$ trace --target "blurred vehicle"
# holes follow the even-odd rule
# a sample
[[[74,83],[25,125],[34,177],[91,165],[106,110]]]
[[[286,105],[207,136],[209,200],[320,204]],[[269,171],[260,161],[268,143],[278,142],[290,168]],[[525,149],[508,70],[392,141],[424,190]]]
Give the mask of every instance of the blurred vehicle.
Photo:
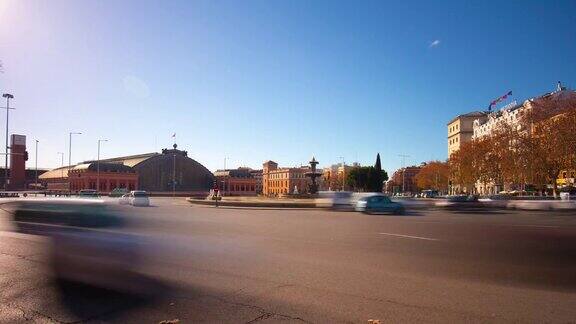
[[[438,197],[439,195],[438,191],[436,190],[422,190],[421,194],[420,195],[421,198],[431,198]]]
[[[485,205],[489,207],[496,208],[507,208],[507,206],[510,200],[510,196],[504,195],[492,195],[484,198],[479,198],[478,201]]]
[[[376,194],[361,198],[356,202],[355,209],[357,211],[368,213],[378,213],[382,212],[386,213],[403,214],[405,213],[405,209],[403,205],[397,202],[392,202],[389,197],[380,194]]]
[[[98,197],[98,193],[96,190],[90,189],[82,189],[84,190],[80,190],[78,195],[80,196],[78,197],[85,197],[83,198],[90,197]]]
[[[130,204],[130,194],[128,193],[123,195],[118,199],[119,204],[124,205]]]
[[[56,279],[61,282],[66,281],[77,282],[105,288],[129,291],[136,291],[140,288],[133,279],[140,260],[140,248],[141,242],[137,236],[123,232],[127,224],[123,215],[117,210],[100,200],[85,199],[63,200],[45,200],[20,202],[12,206],[13,221],[19,232],[46,236],[51,238],[50,264]]]
[[[339,210],[352,210],[353,208],[352,200],[353,196],[352,192],[343,191],[339,191],[334,193],[331,204],[332,205],[332,209]]]
[[[149,200],[148,195],[146,191],[131,191],[129,195],[129,201],[130,205],[135,206],[149,206]]]
[[[507,203],[507,208],[511,209],[528,210],[576,210],[576,202],[567,200],[512,200]]]
[[[474,195],[456,195],[454,196],[448,196],[445,200],[439,201],[435,203],[436,206],[451,209],[456,209],[477,208],[484,206],[483,202],[479,201],[478,196]]]
[[[128,190],[125,188],[115,188],[109,193],[109,197],[120,197],[128,193]]]

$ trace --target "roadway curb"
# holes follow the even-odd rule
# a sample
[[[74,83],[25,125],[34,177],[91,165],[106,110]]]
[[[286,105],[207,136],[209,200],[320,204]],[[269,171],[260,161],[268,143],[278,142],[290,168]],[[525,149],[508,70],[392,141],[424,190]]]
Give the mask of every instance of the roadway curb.
[[[323,208],[318,206],[315,202],[268,202],[246,201],[218,201],[218,206],[227,207],[255,207],[278,208],[308,208],[306,209],[315,208]],[[187,201],[192,204],[196,205],[215,206],[215,201],[209,200],[205,200],[189,198],[188,197]]]

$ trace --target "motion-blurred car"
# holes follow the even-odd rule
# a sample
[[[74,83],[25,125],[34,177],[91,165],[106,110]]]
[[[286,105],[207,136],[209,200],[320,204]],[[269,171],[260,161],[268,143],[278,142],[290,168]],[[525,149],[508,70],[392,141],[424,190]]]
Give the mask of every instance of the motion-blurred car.
[[[130,204],[130,194],[128,193],[123,195],[119,198],[118,203],[121,205],[125,205]]]
[[[389,197],[382,195],[370,195],[372,196],[363,197],[359,199],[356,203],[355,210],[366,213],[384,213],[403,214],[405,213],[405,209],[403,205],[399,203],[391,201]]]
[[[451,209],[457,209],[478,208],[484,206],[483,202],[479,201],[478,196],[472,195],[457,195],[453,196],[449,196],[444,200],[439,201],[435,203],[436,206]]]
[[[105,288],[129,291],[137,291],[139,288],[133,279],[140,260],[140,248],[141,243],[138,237],[124,232],[127,223],[123,215],[117,210],[100,200],[84,199],[72,200],[48,200],[20,202],[12,207],[13,220],[19,232],[29,234],[43,235],[51,238],[50,262],[55,278],[59,281],[69,281],[82,283]]]
[[[507,208],[507,206],[510,200],[510,197],[505,195],[492,195],[484,198],[479,198],[478,201],[487,207],[499,209],[503,209]]]
[[[572,201],[552,200],[512,200],[507,203],[507,208],[511,209],[528,210],[576,210],[576,202]]]
[[[130,205],[135,206],[149,206],[149,200],[148,195],[146,191],[131,191],[130,194],[129,201]]]
[[[109,193],[109,197],[121,197],[127,194],[128,192],[129,191],[125,188],[115,188]]]
[[[352,192],[342,191],[338,192],[334,192],[331,203],[332,205],[332,209],[337,210],[352,210],[353,208]]]
[[[83,198],[98,197],[98,193],[96,190],[90,189],[84,189],[79,191],[78,195]]]

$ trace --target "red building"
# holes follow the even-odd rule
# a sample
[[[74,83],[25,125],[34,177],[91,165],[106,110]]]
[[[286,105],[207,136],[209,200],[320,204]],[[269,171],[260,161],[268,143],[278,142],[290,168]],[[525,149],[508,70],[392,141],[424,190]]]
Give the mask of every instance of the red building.
[[[98,168],[98,162],[89,162],[74,166],[68,169],[68,167],[58,168],[47,172],[40,177],[45,184],[48,190],[70,190],[74,192],[85,189],[97,189],[97,181],[100,180],[99,192],[106,193],[111,191],[116,188],[125,188],[128,190],[134,190],[138,189],[138,173],[131,167],[117,163],[110,163],[100,162]]]
[[[12,134],[10,140],[10,170],[8,186],[8,190],[17,190],[25,188],[26,177],[25,162],[27,160],[26,143],[26,136],[22,135]]]
[[[253,196],[257,195],[257,181],[251,169],[247,168],[237,168],[239,169],[223,170],[217,170],[214,174],[217,182],[217,186],[220,190],[221,194],[225,196]]]
[[[386,188],[387,192],[400,192],[411,193],[413,194],[418,193],[418,190],[415,177],[419,172],[422,166],[410,166],[408,167],[402,168],[395,171],[391,179],[387,184]]]

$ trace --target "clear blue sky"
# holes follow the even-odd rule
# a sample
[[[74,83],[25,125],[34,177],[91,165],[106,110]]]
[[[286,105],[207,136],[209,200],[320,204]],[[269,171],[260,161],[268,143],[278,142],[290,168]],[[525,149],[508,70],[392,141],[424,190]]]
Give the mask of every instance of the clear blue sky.
[[[519,101],[554,89],[558,79],[576,89],[576,1],[422,1],[274,1],[53,1],[1,0],[0,5],[0,58],[4,67],[0,77],[0,91],[13,93],[16,110],[11,112],[11,132],[27,135],[31,157],[28,166],[34,167],[33,139],[40,139],[39,166],[54,167],[60,165],[59,151],[67,152],[68,131],[84,132],[73,140],[73,162],[96,158],[98,138],[110,139],[102,148],[102,157],[108,157],[157,151],[172,144],[171,133],[177,133],[177,145],[211,170],[222,167],[225,156],[229,157],[228,166],[261,167],[261,163],[270,158],[284,165],[299,165],[315,155],[323,166],[345,160],[373,164],[377,152],[381,153],[383,166],[390,172],[401,164],[398,154],[410,154],[409,163],[446,158],[446,122],[457,114],[486,107],[492,99],[511,90]],[[4,114],[0,111],[0,134],[4,134]]]

